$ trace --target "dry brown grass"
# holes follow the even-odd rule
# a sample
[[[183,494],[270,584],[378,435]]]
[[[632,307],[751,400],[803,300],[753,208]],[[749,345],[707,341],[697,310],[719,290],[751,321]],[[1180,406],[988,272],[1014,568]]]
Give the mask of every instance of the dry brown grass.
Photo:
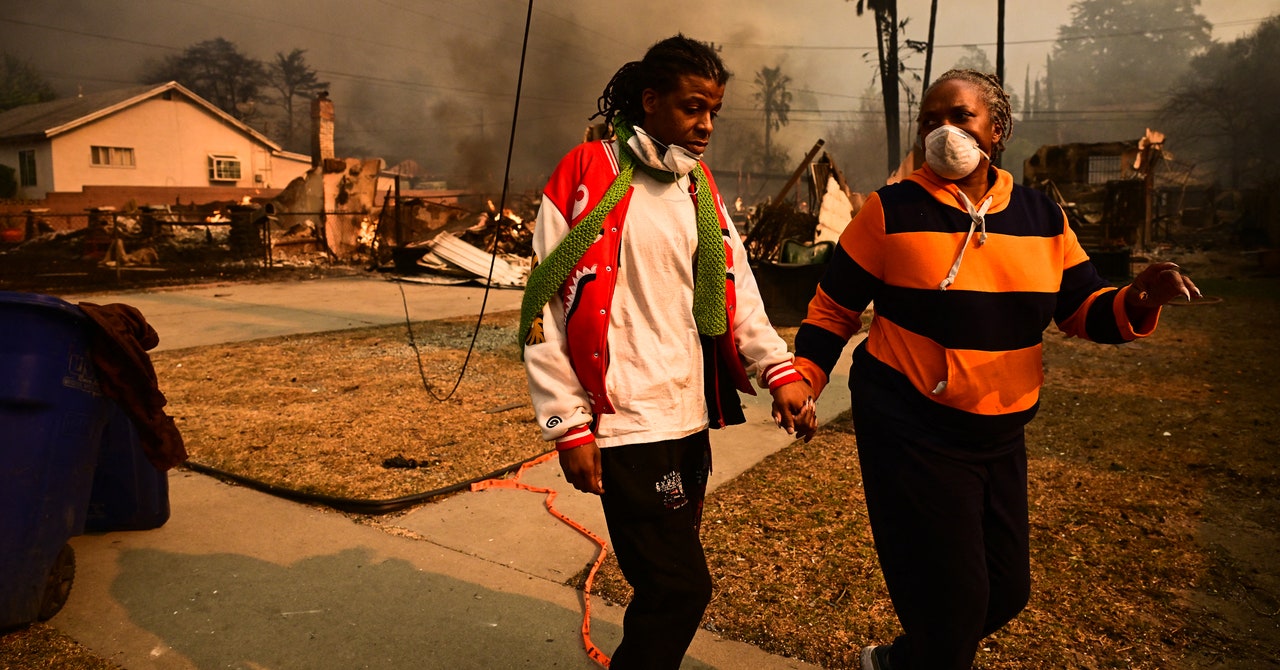
[[[485,316],[463,382],[446,401],[461,369],[475,324],[475,318],[413,324],[414,335],[430,390],[425,390],[404,325],[285,337],[159,353],[152,357],[174,416],[185,437],[191,461],[297,491],[358,500],[382,500],[427,492],[490,473],[548,450],[537,434],[513,332],[518,315],[511,312]],[[383,462],[398,457],[417,462],[418,467],[387,468]]]

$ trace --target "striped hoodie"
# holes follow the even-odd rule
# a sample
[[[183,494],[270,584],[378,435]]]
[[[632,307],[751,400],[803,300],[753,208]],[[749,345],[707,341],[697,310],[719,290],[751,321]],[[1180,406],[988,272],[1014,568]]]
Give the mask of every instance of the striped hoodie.
[[[1125,288],[1116,289],[1098,275],[1058,206],[1040,192],[1013,184],[1011,173],[995,168],[996,182],[980,202],[968,204],[956,185],[924,166],[903,181],[874,192],[843,233],[825,277],[821,281],[796,338],[796,367],[820,394],[846,342],[862,328],[861,313],[874,302],[874,315],[867,338],[855,351],[851,383],[855,399],[870,402],[893,417],[971,435],[993,435],[1020,428],[1035,415],[1043,380],[1042,333],[1052,320],[1065,334],[1104,343],[1122,343],[1153,332],[1159,312],[1131,325],[1123,308]]]

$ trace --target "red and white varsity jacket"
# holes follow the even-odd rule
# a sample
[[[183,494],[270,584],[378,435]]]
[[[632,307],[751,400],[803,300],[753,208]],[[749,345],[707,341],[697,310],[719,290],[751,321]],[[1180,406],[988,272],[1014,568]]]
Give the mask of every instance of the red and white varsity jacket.
[[[628,375],[624,362],[610,361],[611,320],[629,317],[613,314],[621,272],[644,273],[644,268],[620,267],[628,215],[635,198],[652,198],[636,188],[635,180],[650,179],[637,170],[632,186],[605,219],[599,236],[571,271],[567,280],[532,325],[524,355],[535,412],[544,439],[556,441],[558,449],[572,448],[595,440],[602,446],[671,438],[663,430],[661,417],[645,420],[656,424],[653,435],[641,432],[615,436],[597,425],[603,415],[637,410],[629,406],[628,384],[611,383],[615,375]],[[715,340],[719,360],[736,390],[754,394],[748,375],[759,374],[761,385],[771,388],[802,379],[792,366],[792,357],[768,321],[741,242],[732,226],[718,189],[705,166],[711,193],[691,197],[714,197],[726,246],[727,269],[725,287],[729,329]],[[607,140],[580,144],[559,163],[545,188],[535,229],[534,252],[544,259],[561,239],[596,206],[619,172],[615,141]],[[701,354],[659,337],[654,356],[669,356],[674,368]],[[688,395],[668,399],[673,407],[706,402],[701,389],[688,389]],[[684,291],[692,295],[692,282],[685,286],[664,286],[661,291]],[[688,217],[693,222],[695,204],[689,199]],[[703,420],[697,431],[707,426],[707,413],[702,409]],[[648,295],[644,300],[663,300],[662,295]],[[630,291],[639,282],[622,282]],[[613,337],[630,337],[630,333],[614,333]],[[660,351],[671,343],[673,350]]]

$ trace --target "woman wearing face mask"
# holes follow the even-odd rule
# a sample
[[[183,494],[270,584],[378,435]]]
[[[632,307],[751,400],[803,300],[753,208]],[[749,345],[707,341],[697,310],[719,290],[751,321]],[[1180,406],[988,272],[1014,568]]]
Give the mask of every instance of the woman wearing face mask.
[[[969,669],[982,638],[1002,627],[1024,608],[1030,589],[1024,426],[1036,412],[1042,379],[1041,334],[1052,320],[1066,334],[1104,343],[1122,343],[1154,332],[1161,306],[1175,298],[1199,297],[1198,289],[1169,262],[1144,269],[1128,287],[1114,288],[1096,273],[1058,206],[1042,194],[1014,184],[1011,175],[991,163],[1013,131],[1008,97],[994,77],[971,70],[951,70],[928,88],[921,106],[918,134],[927,163],[905,180],[875,192],[846,229],[796,338],[796,367],[819,393],[845,344],[861,327],[860,314],[874,301],[875,312],[866,341],[855,349],[850,383],[854,421],[869,518],[884,576],[903,632],[891,643],[862,650],[863,670]]]

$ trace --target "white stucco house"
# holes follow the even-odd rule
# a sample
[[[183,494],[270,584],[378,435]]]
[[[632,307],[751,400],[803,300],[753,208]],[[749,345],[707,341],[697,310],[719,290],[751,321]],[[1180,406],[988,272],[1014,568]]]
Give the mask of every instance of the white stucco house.
[[[107,91],[19,107],[0,114],[0,163],[14,168],[19,185],[18,198],[33,200],[42,199],[49,193],[81,191],[85,186],[283,188],[293,179],[306,173],[311,166],[311,157],[283,150],[279,145],[177,83],[171,82]]]

